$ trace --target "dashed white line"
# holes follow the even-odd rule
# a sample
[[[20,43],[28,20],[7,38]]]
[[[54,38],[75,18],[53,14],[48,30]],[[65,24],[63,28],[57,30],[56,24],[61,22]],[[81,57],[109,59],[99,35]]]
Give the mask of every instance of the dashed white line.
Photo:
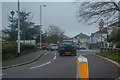
[[[46,63],[38,66],[31,67],[30,69],[33,69],[44,66],[51,63],[51,61],[50,61]]]
[[[1,74],[0,75],[1,76],[5,74],[3,73]]]
[[[43,54],[45,55],[49,54],[47,53]]]
[[[54,58],[55,61],[56,57],[56,55]]]

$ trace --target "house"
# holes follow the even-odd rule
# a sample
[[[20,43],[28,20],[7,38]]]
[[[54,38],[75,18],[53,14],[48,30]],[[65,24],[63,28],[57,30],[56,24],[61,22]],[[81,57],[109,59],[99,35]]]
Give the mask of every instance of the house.
[[[90,44],[94,44],[95,42],[95,33],[92,33],[90,37]]]
[[[108,26],[107,29],[108,35],[110,35],[113,29],[116,28],[120,28],[120,21],[116,22]]]
[[[90,39],[90,48],[94,48],[107,47],[107,27],[105,27],[105,29],[104,27],[102,31],[98,31],[94,33],[91,34]]]
[[[81,33],[73,37],[73,41],[79,44],[80,42],[81,44],[86,42],[89,43],[90,41],[89,40],[89,36],[88,36],[85,34]]]
[[[9,34],[5,32],[7,31],[3,30],[2,31],[2,37],[5,38],[9,37]]]

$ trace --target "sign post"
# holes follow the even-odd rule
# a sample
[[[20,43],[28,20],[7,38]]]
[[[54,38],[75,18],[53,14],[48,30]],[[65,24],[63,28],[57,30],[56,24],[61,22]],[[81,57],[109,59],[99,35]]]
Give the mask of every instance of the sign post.
[[[101,36],[101,48],[102,46],[102,31],[104,27],[103,28],[104,23],[102,18],[101,21],[99,23],[99,29]]]

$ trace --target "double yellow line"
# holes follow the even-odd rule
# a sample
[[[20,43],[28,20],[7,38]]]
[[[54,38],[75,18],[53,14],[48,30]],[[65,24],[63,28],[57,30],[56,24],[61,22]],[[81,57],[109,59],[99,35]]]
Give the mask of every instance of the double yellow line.
[[[89,78],[88,73],[88,63],[87,58],[83,57],[79,57],[77,60],[78,67],[77,71],[78,69],[78,74],[77,74],[79,79],[82,80],[88,80],[88,76]]]

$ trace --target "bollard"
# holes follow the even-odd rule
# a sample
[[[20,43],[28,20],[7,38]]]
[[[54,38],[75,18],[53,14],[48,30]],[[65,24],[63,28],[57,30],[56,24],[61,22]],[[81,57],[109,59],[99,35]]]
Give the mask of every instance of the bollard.
[[[88,63],[87,58],[83,57],[84,56],[79,56],[77,59],[77,79],[82,80],[88,80],[89,76],[89,75],[88,72],[89,74],[88,69]]]

